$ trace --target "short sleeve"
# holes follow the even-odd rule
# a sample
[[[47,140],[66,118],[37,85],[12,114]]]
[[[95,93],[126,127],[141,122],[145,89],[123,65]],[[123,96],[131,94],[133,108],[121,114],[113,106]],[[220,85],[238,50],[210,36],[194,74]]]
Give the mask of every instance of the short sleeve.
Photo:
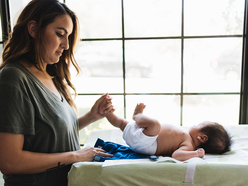
[[[29,98],[28,91],[24,81],[23,80],[21,73],[18,69],[3,69],[0,73],[0,128],[0,132],[5,132],[21,134],[28,135],[34,135],[35,131],[34,126],[34,119],[35,111]]]

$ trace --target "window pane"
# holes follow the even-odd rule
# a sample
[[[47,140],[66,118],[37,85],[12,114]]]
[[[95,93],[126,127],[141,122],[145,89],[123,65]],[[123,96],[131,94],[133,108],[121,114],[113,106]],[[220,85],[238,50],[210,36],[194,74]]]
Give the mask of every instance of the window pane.
[[[2,23],[1,25],[2,21],[1,21],[0,22],[0,39],[1,43],[3,41],[2,34]],[[1,13],[0,14],[0,20],[1,20]]]
[[[11,0],[9,1],[10,11],[11,27],[13,30],[13,27],[15,24],[19,15],[23,9],[30,1],[31,0]]]
[[[185,40],[184,61],[184,91],[187,92],[239,92],[240,90],[241,69],[242,59],[242,38],[227,38],[211,39],[189,39]]]
[[[87,139],[88,136],[92,130],[107,129],[115,128],[107,121],[107,119],[103,118],[105,119],[101,119],[93,123],[81,130],[80,131],[80,141],[81,143],[85,143]],[[101,97],[99,96],[77,96],[76,100],[75,101],[77,105],[79,112],[78,116],[81,116],[87,113],[91,108],[97,99]],[[124,114],[123,107],[124,109],[123,102],[123,96],[113,96],[111,95],[113,98],[112,102],[115,108],[115,114],[118,116],[123,118],[124,116],[123,112]]]
[[[77,88],[77,92],[84,93],[103,93],[107,92],[111,93],[112,92],[118,93],[123,92],[123,81],[122,76],[123,78],[122,51],[122,45],[121,41],[95,41],[91,42],[81,42],[75,54],[75,58],[82,70],[82,75],[75,78],[73,74],[73,83]]]
[[[185,35],[219,35],[238,34],[242,34],[243,30],[244,6],[244,0],[186,0],[184,4],[185,8],[184,15],[184,23]]]
[[[121,31],[121,0],[82,0],[67,0],[66,3],[77,15],[80,23],[80,28],[81,28],[80,32],[81,38],[113,38],[120,37],[122,36]]]
[[[23,9],[31,0],[9,0],[10,11],[11,27],[13,30],[13,27],[15,24],[19,15]],[[63,3],[63,0],[59,0],[59,1]]]
[[[3,44],[0,44],[0,55],[1,53],[0,63],[2,63],[2,54],[3,48]]]
[[[126,91],[129,93],[139,92],[140,93],[150,93],[157,92],[161,93],[172,92],[180,92],[181,64],[180,40],[150,40],[126,41],[125,47],[126,61]]]
[[[181,34],[181,0],[155,0],[151,1],[137,0],[124,0],[124,10],[125,32],[125,37],[142,37],[171,36],[177,36]]]
[[[186,95],[188,96],[184,96],[184,103],[183,108],[184,106],[183,115],[183,125],[190,126],[197,124],[203,121],[209,120],[212,121],[217,122],[223,125],[238,125],[239,115],[239,102],[240,96],[238,95]]]
[[[3,48],[3,44],[0,44],[0,54],[2,54]],[[0,62],[2,59],[1,57],[1,59]]]
[[[3,175],[0,171],[0,185],[4,185],[4,182]]]
[[[133,114],[133,112],[137,103],[143,103],[147,106],[146,107],[143,113],[158,120],[162,123],[167,123],[179,126],[180,124],[180,97],[175,95],[129,95],[126,97],[127,107],[127,120],[131,121]]]

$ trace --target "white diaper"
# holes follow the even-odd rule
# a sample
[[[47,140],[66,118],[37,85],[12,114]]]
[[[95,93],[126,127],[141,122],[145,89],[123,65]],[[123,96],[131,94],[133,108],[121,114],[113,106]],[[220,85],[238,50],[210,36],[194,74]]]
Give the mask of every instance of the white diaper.
[[[138,153],[150,155],[154,155],[157,149],[157,142],[156,140],[158,136],[148,136],[143,133],[144,128],[139,128],[137,124],[135,122],[133,123],[128,123],[125,128],[123,132],[123,138],[126,142],[131,148],[134,151]]]

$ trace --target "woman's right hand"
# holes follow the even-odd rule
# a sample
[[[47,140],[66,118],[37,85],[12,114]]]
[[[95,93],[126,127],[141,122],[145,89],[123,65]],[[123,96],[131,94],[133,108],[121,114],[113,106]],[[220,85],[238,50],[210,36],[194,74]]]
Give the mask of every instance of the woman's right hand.
[[[77,159],[78,161],[76,162],[87,161],[92,161],[96,154],[97,155],[104,157],[113,157],[113,155],[111,154],[107,154],[106,151],[100,148],[89,147],[85,147],[77,151],[76,152]]]

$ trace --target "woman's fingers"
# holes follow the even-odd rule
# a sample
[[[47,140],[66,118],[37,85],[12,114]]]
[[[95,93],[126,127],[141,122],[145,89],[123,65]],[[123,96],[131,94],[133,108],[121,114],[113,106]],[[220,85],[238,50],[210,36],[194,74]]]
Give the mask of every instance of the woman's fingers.
[[[98,105],[98,112],[101,114],[103,114],[105,109],[106,109],[106,105],[110,102],[111,102],[112,98],[109,97],[108,93],[105,94],[99,98],[96,102]]]
[[[111,112],[109,111],[114,110],[114,105],[113,107],[112,103],[108,105],[107,105],[105,109],[104,108],[104,113]]]
[[[95,148],[96,152],[95,156],[96,155],[97,155],[105,157],[113,157],[113,155],[111,154],[106,153],[106,151],[101,148]]]
[[[101,98],[102,102],[100,104],[98,110],[99,108],[98,112],[101,114],[103,114],[114,110],[112,103],[112,97],[110,97],[107,93],[106,96],[103,100]]]
[[[108,94],[109,93],[106,93],[100,97],[96,102],[96,104],[100,104],[105,98],[109,97]]]
[[[99,156],[106,157],[113,157],[113,155],[111,154],[106,153],[102,152],[101,153],[100,151]]]
[[[103,113],[106,113],[112,111],[110,110],[114,110],[114,107],[112,103],[112,97],[109,101],[108,99],[107,102],[103,107],[102,110],[103,108]]]

